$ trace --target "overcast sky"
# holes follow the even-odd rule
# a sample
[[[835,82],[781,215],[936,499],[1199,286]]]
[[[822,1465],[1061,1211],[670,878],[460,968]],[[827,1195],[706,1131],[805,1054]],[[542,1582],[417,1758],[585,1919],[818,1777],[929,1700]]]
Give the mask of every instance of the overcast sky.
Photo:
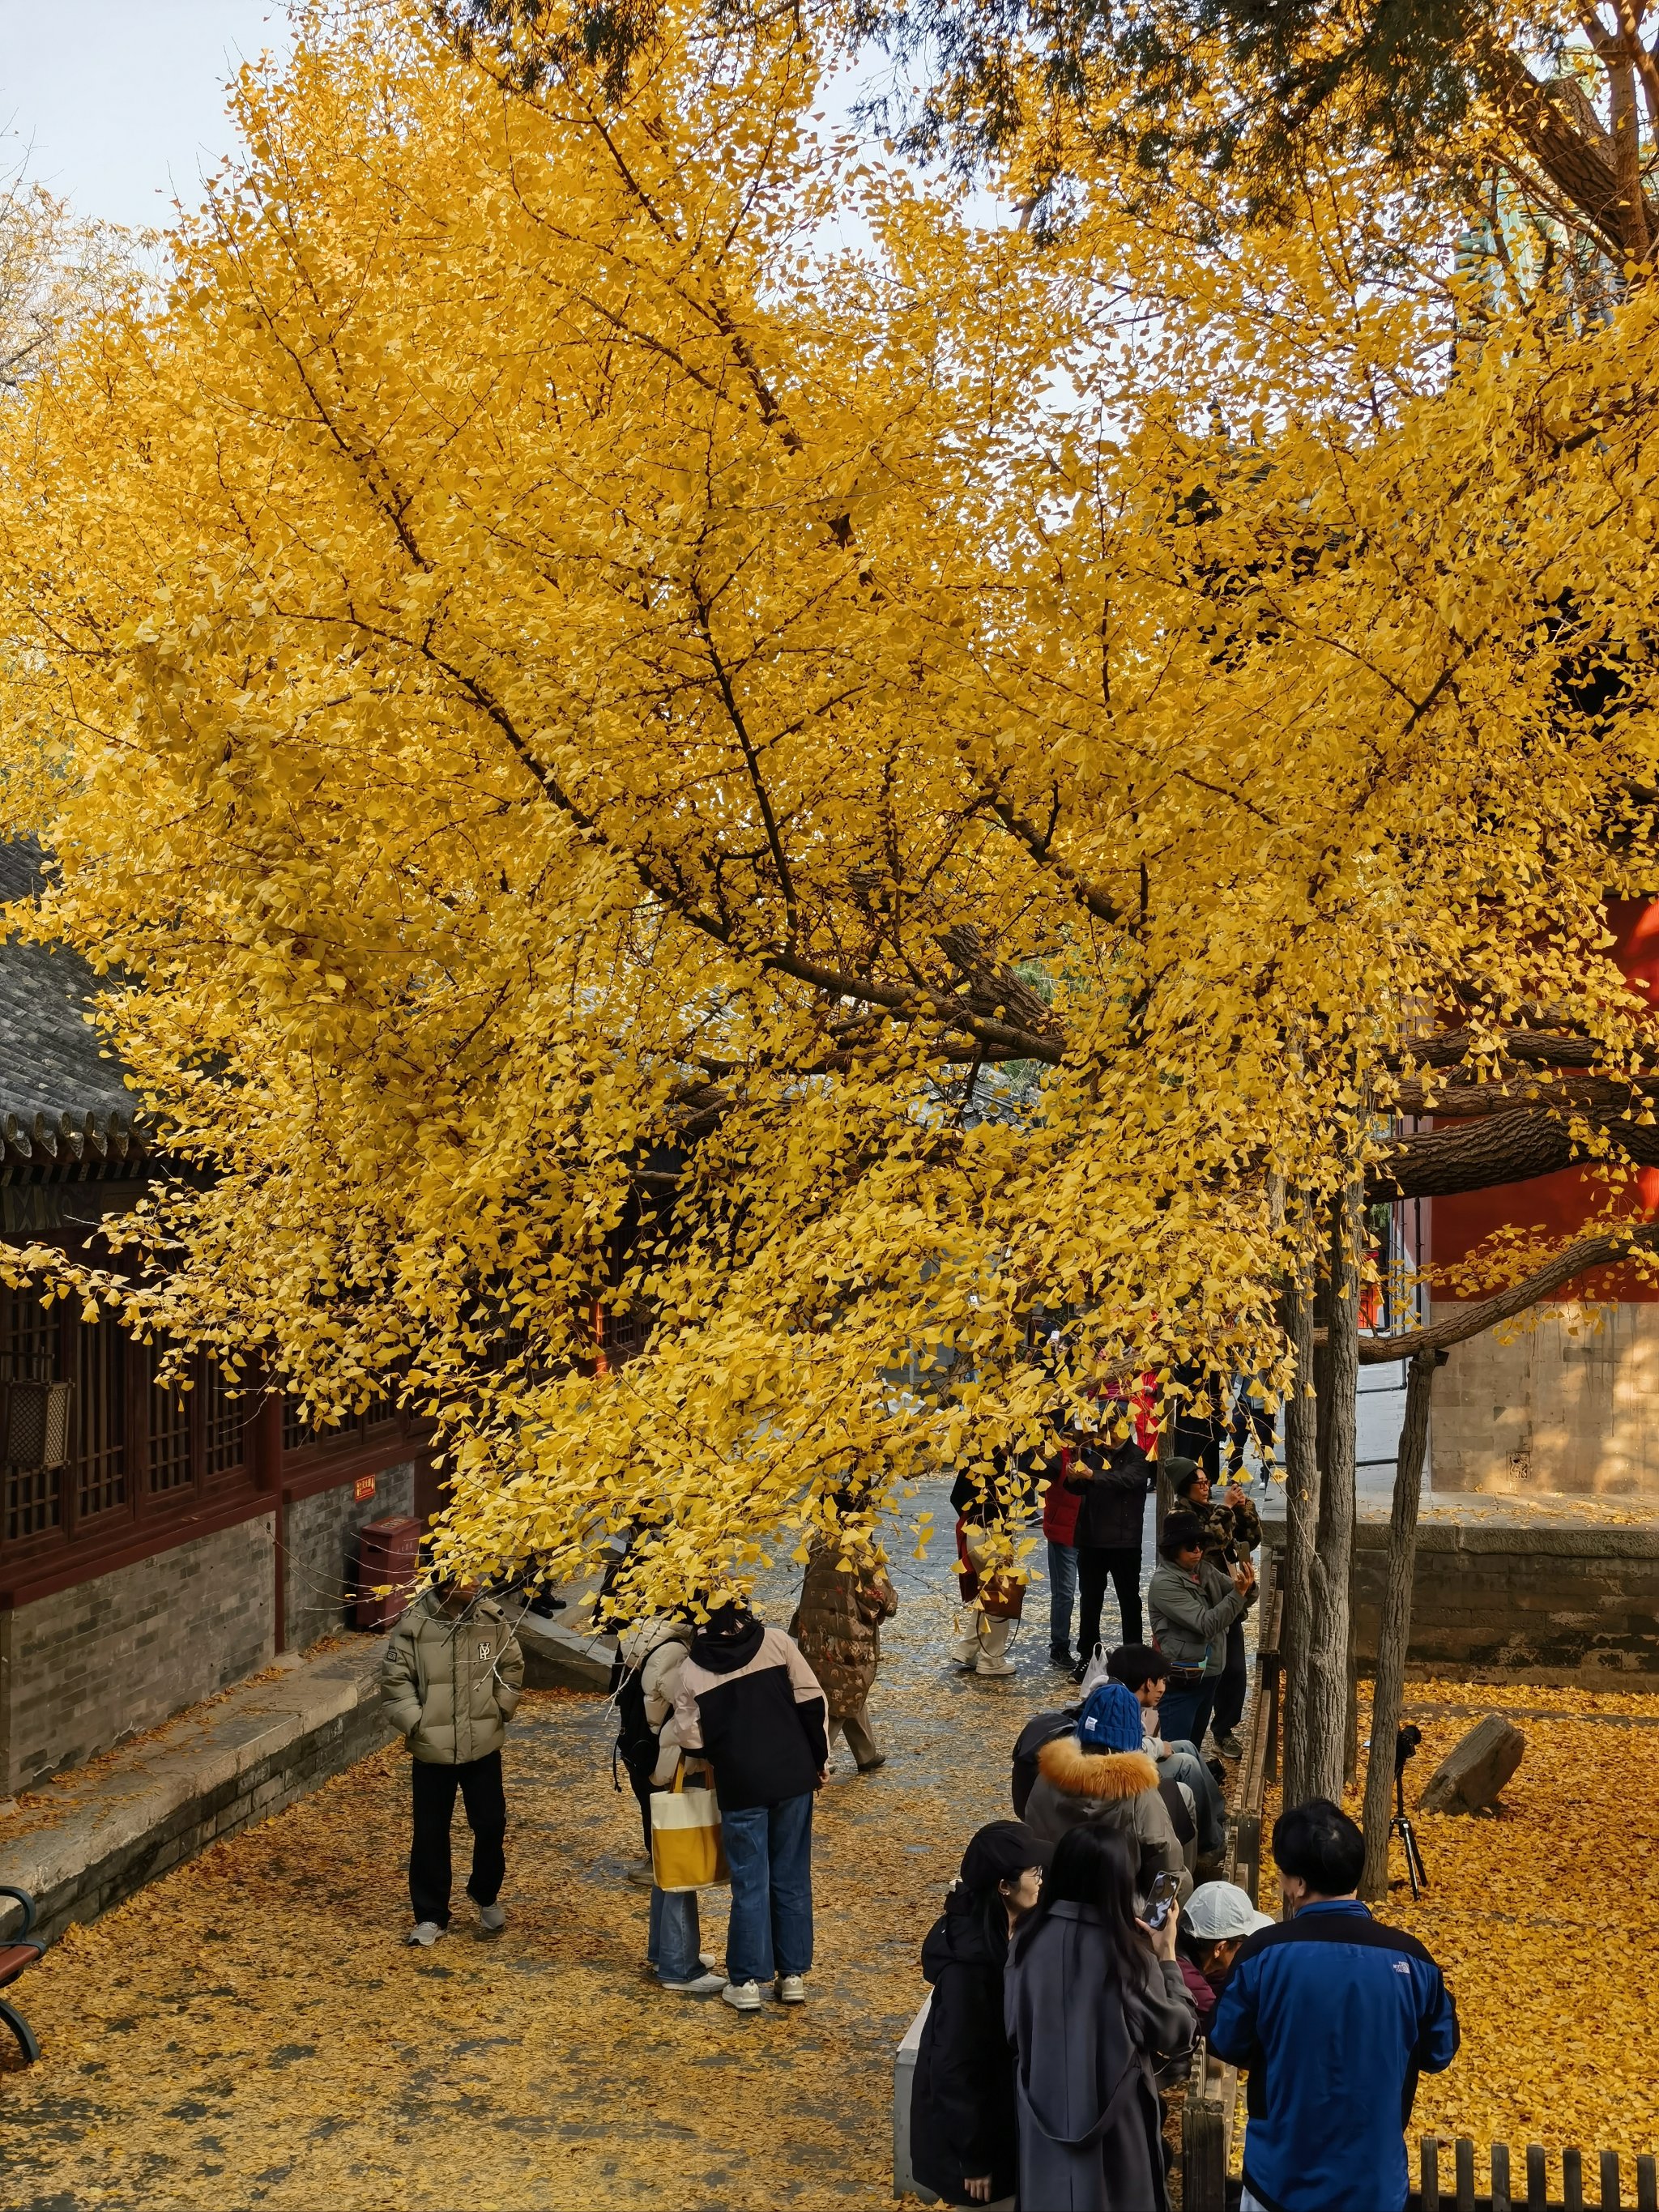
[[[174,196],[192,206],[198,200],[198,179],[232,148],[234,137],[224,108],[224,83],[242,61],[286,44],[287,20],[282,0],[0,0],[0,109],[13,167],[27,157],[28,175],[70,199],[79,212],[139,228],[168,223]]]

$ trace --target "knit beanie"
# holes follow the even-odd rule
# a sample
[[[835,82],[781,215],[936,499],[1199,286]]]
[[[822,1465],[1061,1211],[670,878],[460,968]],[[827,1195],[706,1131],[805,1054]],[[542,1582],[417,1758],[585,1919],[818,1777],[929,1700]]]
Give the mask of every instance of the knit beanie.
[[[1079,1725],[1079,1739],[1085,1750],[1116,1753],[1140,1750],[1144,1735],[1141,1707],[1133,1692],[1121,1682],[1108,1680],[1098,1683],[1085,1702]]]

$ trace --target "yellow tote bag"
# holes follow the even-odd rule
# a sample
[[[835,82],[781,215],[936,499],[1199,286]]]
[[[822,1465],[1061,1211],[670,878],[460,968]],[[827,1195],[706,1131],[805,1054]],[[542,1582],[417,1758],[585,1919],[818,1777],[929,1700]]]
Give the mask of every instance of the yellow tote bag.
[[[684,1787],[685,1759],[680,1758],[671,1790],[653,1791],[650,1800],[654,1886],[665,1892],[686,1892],[729,1882],[717,1797],[711,1789]]]

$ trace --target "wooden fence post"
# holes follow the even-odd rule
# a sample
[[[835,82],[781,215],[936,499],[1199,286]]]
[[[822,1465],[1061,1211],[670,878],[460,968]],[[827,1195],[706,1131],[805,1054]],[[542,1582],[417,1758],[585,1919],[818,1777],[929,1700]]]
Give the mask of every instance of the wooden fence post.
[[[1217,2102],[1206,2095],[1207,2058],[1202,2042],[1196,2048],[1189,2071],[1182,2117],[1182,2180],[1183,2212],[1226,2212],[1227,2115]]]
[[[1437,2139],[1426,2136],[1420,2141],[1420,2187],[1419,2195],[1420,2212],[1440,2212],[1440,2201]]]
[[[1511,2212],[1510,2161],[1509,2146],[1505,2143],[1495,2142],[1490,2148],[1490,2212]]]
[[[1472,2139],[1459,2137],[1455,2142],[1455,2202],[1457,2212],[1475,2212],[1474,2172],[1474,2146]]]

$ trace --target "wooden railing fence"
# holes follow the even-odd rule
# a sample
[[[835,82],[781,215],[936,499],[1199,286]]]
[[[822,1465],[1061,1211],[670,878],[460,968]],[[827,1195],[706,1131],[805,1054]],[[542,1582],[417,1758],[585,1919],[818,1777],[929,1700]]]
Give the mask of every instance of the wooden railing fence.
[[[1623,2194],[1624,2174],[1619,2153],[1566,2148],[1559,2152],[1560,2193],[1549,2188],[1551,2154],[1538,2144],[1526,2147],[1523,2189],[1516,2191],[1516,2166],[1508,2145],[1495,2142],[1486,2154],[1486,2186],[1477,2185],[1477,2148],[1472,2139],[1424,2136],[1419,2142],[1419,2183],[1407,2199],[1407,2212],[1659,2212],[1659,2180],[1654,2154],[1638,2154],[1634,2162],[1634,2197]],[[1238,2183],[1228,2184],[1237,2098],[1237,2072],[1210,2055],[1200,2042],[1194,2051],[1182,2113],[1182,2212],[1228,2212],[1238,2203]],[[1598,2192],[1593,2199],[1585,2195],[1586,2164],[1594,2166]],[[1443,2161],[1449,2152],[1450,2172],[1443,2172]]]

